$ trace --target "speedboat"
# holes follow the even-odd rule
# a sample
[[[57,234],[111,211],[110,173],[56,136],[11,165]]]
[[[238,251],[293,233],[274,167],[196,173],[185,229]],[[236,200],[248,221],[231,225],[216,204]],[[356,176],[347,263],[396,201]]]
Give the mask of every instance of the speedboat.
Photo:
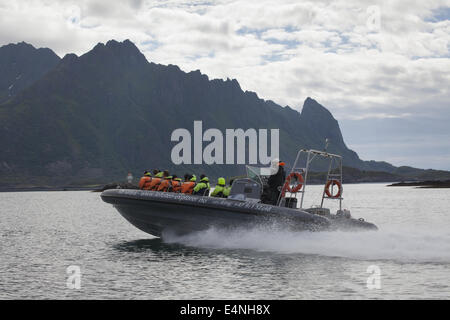
[[[298,153],[293,167],[284,184],[280,190],[280,194],[275,204],[262,203],[263,194],[267,188],[267,179],[269,175],[265,169],[247,166],[247,177],[234,180],[229,198],[219,198],[178,193],[128,189],[112,189],[103,191],[101,197],[104,202],[112,204],[126,220],[139,229],[154,236],[163,237],[166,233],[185,234],[206,230],[213,227],[220,228],[251,228],[257,226],[268,226],[272,228],[280,228],[296,231],[327,231],[342,230],[347,231],[378,230],[375,225],[360,219],[353,218],[348,210],[342,210],[342,157],[322,151],[301,149]],[[310,163],[318,156],[331,160],[324,190],[322,197],[321,205],[309,208],[302,208],[307,182]],[[339,200],[339,209],[335,214],[331,214],[330,210],[323,207],[324,199]],[[306,154],[306,168],[297,168],[301,154]],[[331,162],[338,160],[338,173],[332,170]],[[336,194],[333,190],[334,186],[339,187]]]

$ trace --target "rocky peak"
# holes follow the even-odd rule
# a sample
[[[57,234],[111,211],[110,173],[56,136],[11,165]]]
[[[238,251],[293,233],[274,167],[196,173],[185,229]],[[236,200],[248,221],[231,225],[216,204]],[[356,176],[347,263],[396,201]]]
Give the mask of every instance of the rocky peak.
[[[303,108],[301,113],[304,118],[311,120],[325,120],[325,118],[330,118],[334,120],[334,118],[330,112],[324,107],[315,100],[309,97],[308,96],[304,103]]]
[[[16,44],[10,44],[0,47],[0,103],[4,102],[14,97],[21,91],[29,86],[57,65],[60,59],[53,51],[47,48],[43,48],[37,49],[33,46],[25,42],[21,42]]]
[[[90,51],[84,55],[83,54],[83,59],[93,59],[99,61],[103,61],[114,62],[124,64],[129,66],[134,65],[138,65],[149,64],[145,57],[134,44],[130,40],[126,40],[122,42],[119,42],[115,40],[110,40],[105,44],[99,43]]]
[[[328,138],[332,140],[332,144],[341,146],[345,146],[343,139],[341,131],[339,125],[337,121],[329,111],[315,100],[309,97],[305,100],[301,114],[301,118],[304,126],[308,127],[314,132],[316,132],[316,136],[322,139]]]

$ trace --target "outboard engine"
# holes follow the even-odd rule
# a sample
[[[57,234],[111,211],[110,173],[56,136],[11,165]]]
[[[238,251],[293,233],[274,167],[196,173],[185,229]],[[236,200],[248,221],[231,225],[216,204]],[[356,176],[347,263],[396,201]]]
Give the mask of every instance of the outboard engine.
[[[261,200],[261,185],[251,179],[246,178],[244,179],[237,179],[233,182],[230,193],[227,199],[239,200],[243,201],[260,202]]]

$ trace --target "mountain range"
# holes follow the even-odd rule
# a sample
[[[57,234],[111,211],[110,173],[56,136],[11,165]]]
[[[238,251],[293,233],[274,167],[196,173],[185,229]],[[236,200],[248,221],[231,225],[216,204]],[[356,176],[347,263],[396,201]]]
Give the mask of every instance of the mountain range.
[[[291,166],[299,148],[324,149],[325,139],[330,139],[329,151],[343,155],[345,166],[365,171],[388,173],[400,179],[413,179],[419,176],[438,178],[449,172],[394,166],[385,162],[361,160],[356,153],[346,146],[338,123],[327,109],[311,98],[306,98],[301,113],[288,106],[283,107],[269,100],[260,99],[256,93],[242,90],[237,80],[210,79],[199,71],[184,72],[174,65],[163,65],[149,62],[130,40],[119,42],[112,40],[104,44],[100,43],[83,55],[68,54],[61,59],[50,49],[37,49],[26,43],[11,44],[0,47],[0,187],[23,186],[87,185],[122,180],[129,171],[138,176],[146,169],[161,168],[182,175],[186,172],[205,173],[213,177],[238,175],[245,172],[242,165],[173,165],[170,155],[174,144],[171,140],[171,133],[179,127],[192,131],[194,121],[202,120],[204,130],[215,127],[223,132],[228,128],[280,129],[280,157]]]

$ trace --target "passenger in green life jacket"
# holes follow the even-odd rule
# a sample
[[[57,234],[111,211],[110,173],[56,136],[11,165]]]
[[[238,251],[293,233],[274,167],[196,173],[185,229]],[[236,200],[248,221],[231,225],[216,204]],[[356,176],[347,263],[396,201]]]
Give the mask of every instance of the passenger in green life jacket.
[[[200,182],[198,182],[194,188],[193,193],[193,195],[209,196],[210,188],[209,179],[203,173],[200,177]]]
[[[230,194],[231,188],[234,181],[234,179],[231,179],[229,183],[229,186],[225,187],[223,193],[224,197],[227,198]]]
[[[211,194],[212,197],[217,197],[224,198],[228,197],[224,194],[224,192],[226,188],[226,183],[224,178],[222,176],[220,179],[219,177],[217,184],[215,188]]]

